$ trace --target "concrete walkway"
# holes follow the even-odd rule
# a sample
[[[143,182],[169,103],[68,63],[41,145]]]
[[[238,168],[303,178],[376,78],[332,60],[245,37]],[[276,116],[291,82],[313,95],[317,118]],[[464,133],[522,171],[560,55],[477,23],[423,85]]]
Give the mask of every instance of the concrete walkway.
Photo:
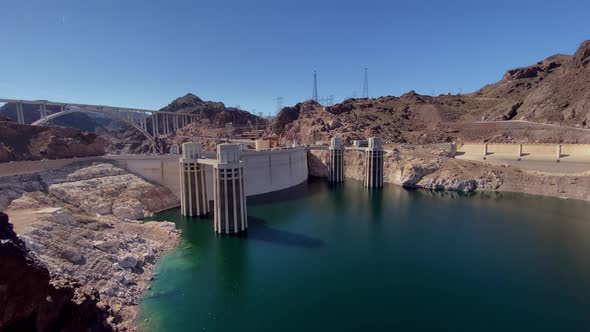
[[[510,154],[500,154],[492,153],[487,155],[484,161],[483,154],[461,154],[454,157],[457,159],[471,160],[496,164],[506,164],[523,169],[551,173],[562,173],[564,174],[579,173],[590,171],[590,156],[569,156],[565,155],[560,158],[558,163],[555,155],[524,155],[519,158]]]

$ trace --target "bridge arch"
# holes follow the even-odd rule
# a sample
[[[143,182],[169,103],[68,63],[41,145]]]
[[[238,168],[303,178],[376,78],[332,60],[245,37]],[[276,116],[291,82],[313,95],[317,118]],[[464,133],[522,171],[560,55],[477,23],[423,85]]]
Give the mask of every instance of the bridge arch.
[[[75,113],[82,113],[87,112],[103,114],[107,115],[115,119],[123,122],[131,126],[143,134],[149,141],[153,146],[156,152],[162,152],[160,148],[161,148],[156,139],[151,135],[143,128],[133,121],[125,117],[120,115],[114,111],[97,109],[89,109],[82,108],[78,109],[65,109],[59,112],[48,115],[39,119],[30,125],[44,125],[52,120],[68,114]]]

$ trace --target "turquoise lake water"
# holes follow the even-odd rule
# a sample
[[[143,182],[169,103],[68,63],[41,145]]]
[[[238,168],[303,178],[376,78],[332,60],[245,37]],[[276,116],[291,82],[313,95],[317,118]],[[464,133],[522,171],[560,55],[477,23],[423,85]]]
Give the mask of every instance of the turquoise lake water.
[[[505,193],[486,193],[464,194],[405,189],[391,185],[376,191],[366,190],[359,182],[349,181],[333,187],[322,180],[311,181],[294,189],[248,200],[249,230],[244,237],[214,235],[212,218],[184,218],[178,208],[157,214],[150,220],[172,220],[183,233],[180,246],[161,260],[156,269],[156,276],[140,305],[140,323],[146,331],[590,331],[590,203],[580,201]]]

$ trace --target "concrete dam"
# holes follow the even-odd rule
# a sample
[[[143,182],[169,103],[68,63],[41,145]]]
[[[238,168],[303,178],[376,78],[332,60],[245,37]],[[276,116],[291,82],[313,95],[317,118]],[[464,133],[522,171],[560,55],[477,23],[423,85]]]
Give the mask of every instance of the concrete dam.
[[[239,144],[226,143],[218,145],[216,154],[204,154],[199,143],[183,143],[182,154],[178,154],[178,147],[174,146],[169,155],[111,155],[94,157],[9,163],[0,165],[0,175],[10,175],[31,173],[60,168],[72,163],[82,161],[107,161],[138,175],[149,181],[169,188],[180,200],[182,214],[188,216],[203,216],[213,212],[216,232],[226,234],[241,232],[247,230],[247,210],[246,197],[274,192],[296,186],[308,180],[308,150],[329,150],[329,182],[336,183],[344,181],[344,150],[353,150],[364,151],[365,172],[364,186],[368,188],[383,188],[383,160],[384,152],[380,138],[369,138],[367,147],[345,148],[339,138],[332,138],[328,146],[317,146],[311,147],[299,146],[270,148],[256,141],[257,150],[245,149]]]

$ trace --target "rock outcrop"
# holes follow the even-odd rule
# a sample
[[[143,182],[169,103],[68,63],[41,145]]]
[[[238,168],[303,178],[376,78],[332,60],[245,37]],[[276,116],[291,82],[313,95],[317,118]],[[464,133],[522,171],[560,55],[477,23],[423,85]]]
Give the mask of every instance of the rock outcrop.
[[[77,285],[86,285],[75,295],[81,299],[85,296],[96,301],[95,306],[107,313],[106,326],[116,329],[126,329],[132,325],[140,295],[151,277],[151,271],[158,258],[176,245],[179,236],[172,222],[153,222],[143,223],[133,220],[178,205],[178,199],[167,189],[150,183],[110,164],[97,163],[93,164],[82,163],[68,166],[63,169],[44,172],[36,174],[0,178],[0,209],[4,209],[11,216],[16,230],[26,246],[47,269],[51,284],[63,277]]]
[[[106,215],[111,214],[116,217],[126,219],[140,219],[162,210],[178,205],[178,200],[168,189],[148,183],[135,175],[126,172],[109,164],[95,164],[95,165],[77,170],[66,176],[67,182],[51,184],[48,188],[49,194],[65,202],[80,208],[86,213],[92,215]]]
[[[464,191],[469,192],[479,189],[495,190],[501,186],[502,180],[494,171],[484,167],[470,167],[467,172],[466,162],[447,157],[435,149],[428,149],[417,151],[413,149],[394,150],[384,155],[384,182],[396,184],[408,188],[420,188],[436,190]],[[364,152],[356,151],[345,151],[345,177],[356,180],[362,181],[364,177]],[[308,154],[308,167],[310,176],[327,177],[327,161],[328,155],[326,151],[313,151]]]
[[[68,280],[61,276],[51,277],[48,270],[26,247],[23,241],[18,238],[11,225],[6,214],[0,212],[0,272],[0,327],[1,331],[112,331],[111,325],[106,322],[110,314],[110,308],[105,305],[100,305],[100,295],[94,290],[74,281]]]
[[[170,104],[159,110],[164,112],[183,113],[193,114],[199,116],[200,121],[192,123],[172,134],[168,137],[162,138],[162,145],[167,146],[171,144],[180,144],[187,141],[192,141],[201,142],[206,144],[208,140],[221,138],[226,136],[225,124],[230,122],[237,127],[246,127],[238,130],[250,129],[254,129],[257,123],[261,125],[266,123],[266,119],[235,107],[226,107],[222,102],[205,101],[194,95],[189,93],[172,101]],[[142,153],[150,150],[150,146],[143,135],[136,130],[127,127],[124,131],[114,134],[112,150],[120,151],[126,148],[126,151],[132,153]],[[152,129],[152,119],[150,116],[147,120],[147,127]],[[163,122],[159,122],[160,131],[163,135]]]
[[[400,185],[407,188],[420,188],[440,191],[444,190],[462,192],[485,191],[495,191],[518,192],[532,194],[570,198],[590,201],[590,172],[575,174],[568,174],[546,173],[535,171],[530,171],[504,164],[485,163],[459,159],[451,158],[442,150],[426,146],[402,146],[398,149],[388,149],[384,157],[384,182]],[[364,174],[364,157],[363,152],[348,150],[345,154],[345,178],[362,181]],[[308,168],[310,176],[327,177],[327,151],[312,150],[308,154]]]
[[[23,125],[12,122],[4,122],[0,121],[0,162],[31,160],[54,159],[104,155],[107,142],[93,133],[85,133],[77,129],[52,126],[39,126]]]

